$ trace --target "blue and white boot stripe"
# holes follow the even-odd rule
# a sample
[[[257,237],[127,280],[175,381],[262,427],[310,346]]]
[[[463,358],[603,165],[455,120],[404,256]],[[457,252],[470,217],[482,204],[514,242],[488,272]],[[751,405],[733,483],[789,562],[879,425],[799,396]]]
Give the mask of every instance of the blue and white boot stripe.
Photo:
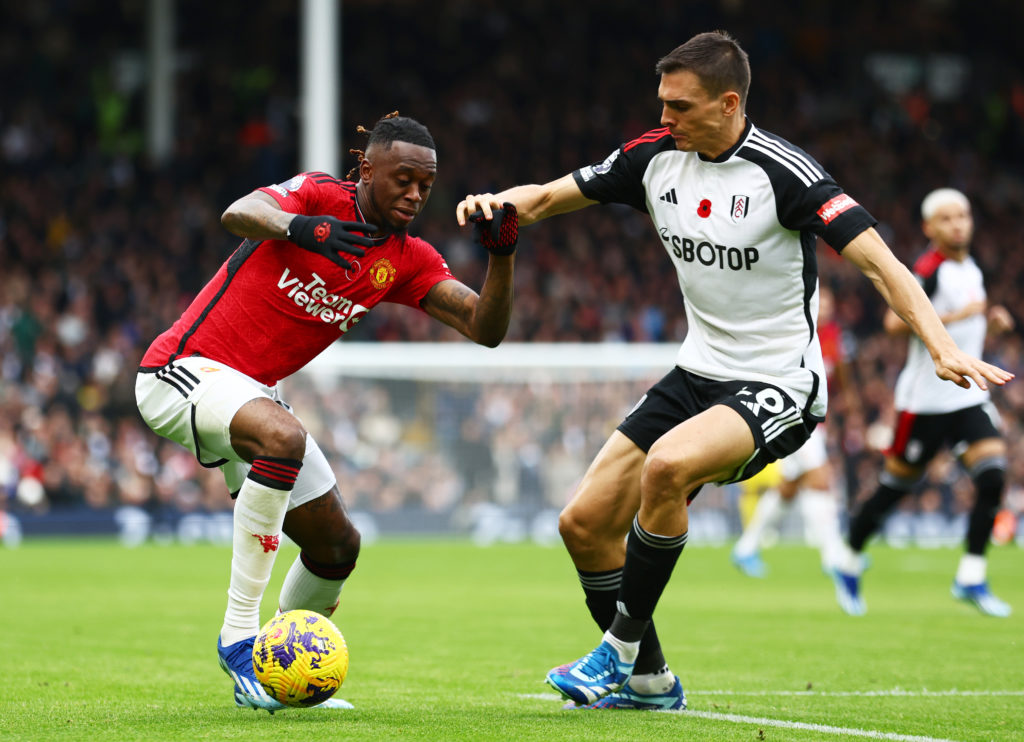
[[[576,685],[575,688],[580,695],[584,698],[586,703],[592,703],[609,694],[618,690],[621,686],[617,685],[595,686]]]
[[[266,703],[273,704],[279,703],[271,698],[266,692],[260,684],[254,683],[251,679],[232,672],[232,676],[235,681],[240,687],[244,693]]]
[[[228,668],[228,673],[235,683],[235,694],[238,705],[249,707],[257,707],[272,710],[285,708],[285,706],[268,695],[261,685],[251,679]],[[239,704],[240,699],[245,701]]]

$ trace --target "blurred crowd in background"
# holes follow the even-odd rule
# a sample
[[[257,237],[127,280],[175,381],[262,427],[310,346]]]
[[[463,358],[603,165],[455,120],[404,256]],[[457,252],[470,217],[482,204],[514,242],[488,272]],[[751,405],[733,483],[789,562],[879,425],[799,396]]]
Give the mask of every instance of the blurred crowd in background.
[[[1009,308],[1019,328],[989,345],[986,359],[1023,375],[1024,245],[1020,223],[1024,198],[1024,72],[1014,34],[1024,23],[1024,5],[1006,2],[998,24],[960,0],[918,0],[893,24],[888,3],[787,2],[785,14],[767,2],[547,2],[347,0],[343,3],[343,151],[365,145],[355,129],[395,109],[428,125],[438,145],[439,176],[430,202],[412,230],[437,246],[461,280],[479,287],[487,257],[454,222],[454,206],[464,195],[550,179],[604,158],[621,143],[659,125],[655,60],[699,31],[725,27],[749,52],[754,76],[747,111],[754,123],[805,148],[878,219],[881,235],[908,265],[927,246],[920,229],[919,200],[934,187],[955,186],[972,198],[976,223],[973,254],[986,276],[989,300]],[[298,171],[298,4],[176,1],[175,152],[166,163],[149,162],[144,152],[145,1],[121,0],[117,12],[73,0],[42,0],[4,7],[0,33],[0,426],[0,509],[16,514],[133,505],[153,512],[230,510],[220,473],[203,470],[183,450],[149,432],[135,410],[133,377],[148,342],[172,322],[238,243],[218,222],[230,202],[259,186],[285,181]],[[342,491],[354,508],[373,513],[409,508],[445,513],[469,503],[529,503],[558,508],[605,437],[644,390],[636,382],[562,385],[371,385],[355,381],[329,389],[298,383],[284,388],[337,469]],[[523,230],[520,241],[514,315],[506,342],[678,342],[687,332],[677,283],[647,216],[621,207],[596,207]],[[882,300],[861,274],[822,243],[818,252],[822,283],[832,288],[856,387],[855,402],[837,394],[830,410],[830,441],[850,504],[872,490],[893,414],[891,392],[904,356],[904,342],[881,333]],[[352,340],[461,342],[453,331],[408,308],[381,305],[348,335]],[[1011,447],[1009,508],[1024,514],[1024,381],[995,392]],[[909,507],[956,515],[972,496],[951,460],[940,460]]]

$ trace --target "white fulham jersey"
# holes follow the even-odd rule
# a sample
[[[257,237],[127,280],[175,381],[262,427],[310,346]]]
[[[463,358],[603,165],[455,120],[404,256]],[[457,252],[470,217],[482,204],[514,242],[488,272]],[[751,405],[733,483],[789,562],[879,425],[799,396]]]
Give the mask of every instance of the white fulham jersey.
[[[615,150],[604,162],[574,171],[575,180],[585,197],[604,203],[624,203],[649,213],[678,274],[689,328],[676,360],[680,368],[713,380],[754,380],[775,384],[790,394],[809,416],[822,420],[827,407],[827,388],[817,332],[818,286],[815,247],[818,234],[839,252],[876,220],[846,193],[811,156],[777,136],[758,130],[749,120],[737,144],[714,160],[677,150],[667,128],[655,129]]]
[[[911,335],[908,341],[907,361],[897,380],[894,398],[896,410],[918,414],[939,414],[956,411],[984,403],[989,399],[989,392],[981,389],[972,382],[968,390],[937,377],[931,355],[917,335]],[[986,299],[982,273],[969,255],[962,262],[946,258],[934,249],[930,249],[915,261],[913,271],[940,316],[959,311],[969,304]],[[988,321],[984,313],[978,313],[946,325],[947,330],[961,350],[977,358],[982,356]]]

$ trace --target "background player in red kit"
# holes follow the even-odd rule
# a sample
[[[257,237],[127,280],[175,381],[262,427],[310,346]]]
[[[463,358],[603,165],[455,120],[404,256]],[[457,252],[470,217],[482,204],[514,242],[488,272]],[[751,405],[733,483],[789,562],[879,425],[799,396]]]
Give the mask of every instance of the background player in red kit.
[[[137,377],[136,394],[141,415],[155,432],[188,447],[205,467],[221,467],[230,491],[237,494],[228,603],[218,641],[219,663],[234,681],[236,705],[273,710],[283,707],[267,695],[253,675],[251,655],[263,597],[283,530],[302,550],[286,577],[279,600],[280,610],[303,608],[330,616],[338,603],[342,585],[355,566],[361,538],[348,517],[332,471],[318,445],[279,397],[277,382],[303,367],[380,302],[400,303],[422,310],[476,342],[493,348],[504,338],[510,318],[518,218],[511,204],[487,221],[476,215],[476,238],[491,254],[480,295],[454,278],[441,255],[429,244],[405,231],[426,202],[437,173],[436,147],[428,129],[412,119],[391,114],[377,122],[360,157],[356,182],[343,182],[323,173],[303,173],[282,184],[261,188],[231,204],[221,218],[226,229],[245,239],[174,325],[156,339],[145,354]],[[345,701],[330,698],[324,706],[350,708]]]

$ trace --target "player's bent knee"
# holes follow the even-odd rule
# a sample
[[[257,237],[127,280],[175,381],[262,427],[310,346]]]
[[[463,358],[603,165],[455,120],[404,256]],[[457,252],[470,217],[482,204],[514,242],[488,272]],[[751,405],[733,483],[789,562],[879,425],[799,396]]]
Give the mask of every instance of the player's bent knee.
[[[560,514],[558,524],[559,532],[566,547],[570,554],[577,555],[604,549],[604,539],[593,518],[588,517],[586,513],[568,506]]]
[[[699,485],[692,481],[684,462],[659,454],[652,450],[645,462],[641,477],[641,483],[644,500],[650,503],[657,500],[684,502],[688,494]]]
[[[575,512],[568,507],[561,511],[558,521],[558,530],[563,541],[570,550],[575,546],[586,541],[588,533],[587,529],[577,516]]]
[[[264,455],[300,460],[304,459],[306,447],[306,432],[296,420],[294,424],[278,424],[267,428],[261,437],[260,443]]]
[[[230,423],[230,442],[235,451],[247,460],[260,456],[268,456],[298,460],[302,460],[305,455],[307,434],[299,419],[269,399],[265,398],[257,398],[249,401],[236,412]]]

